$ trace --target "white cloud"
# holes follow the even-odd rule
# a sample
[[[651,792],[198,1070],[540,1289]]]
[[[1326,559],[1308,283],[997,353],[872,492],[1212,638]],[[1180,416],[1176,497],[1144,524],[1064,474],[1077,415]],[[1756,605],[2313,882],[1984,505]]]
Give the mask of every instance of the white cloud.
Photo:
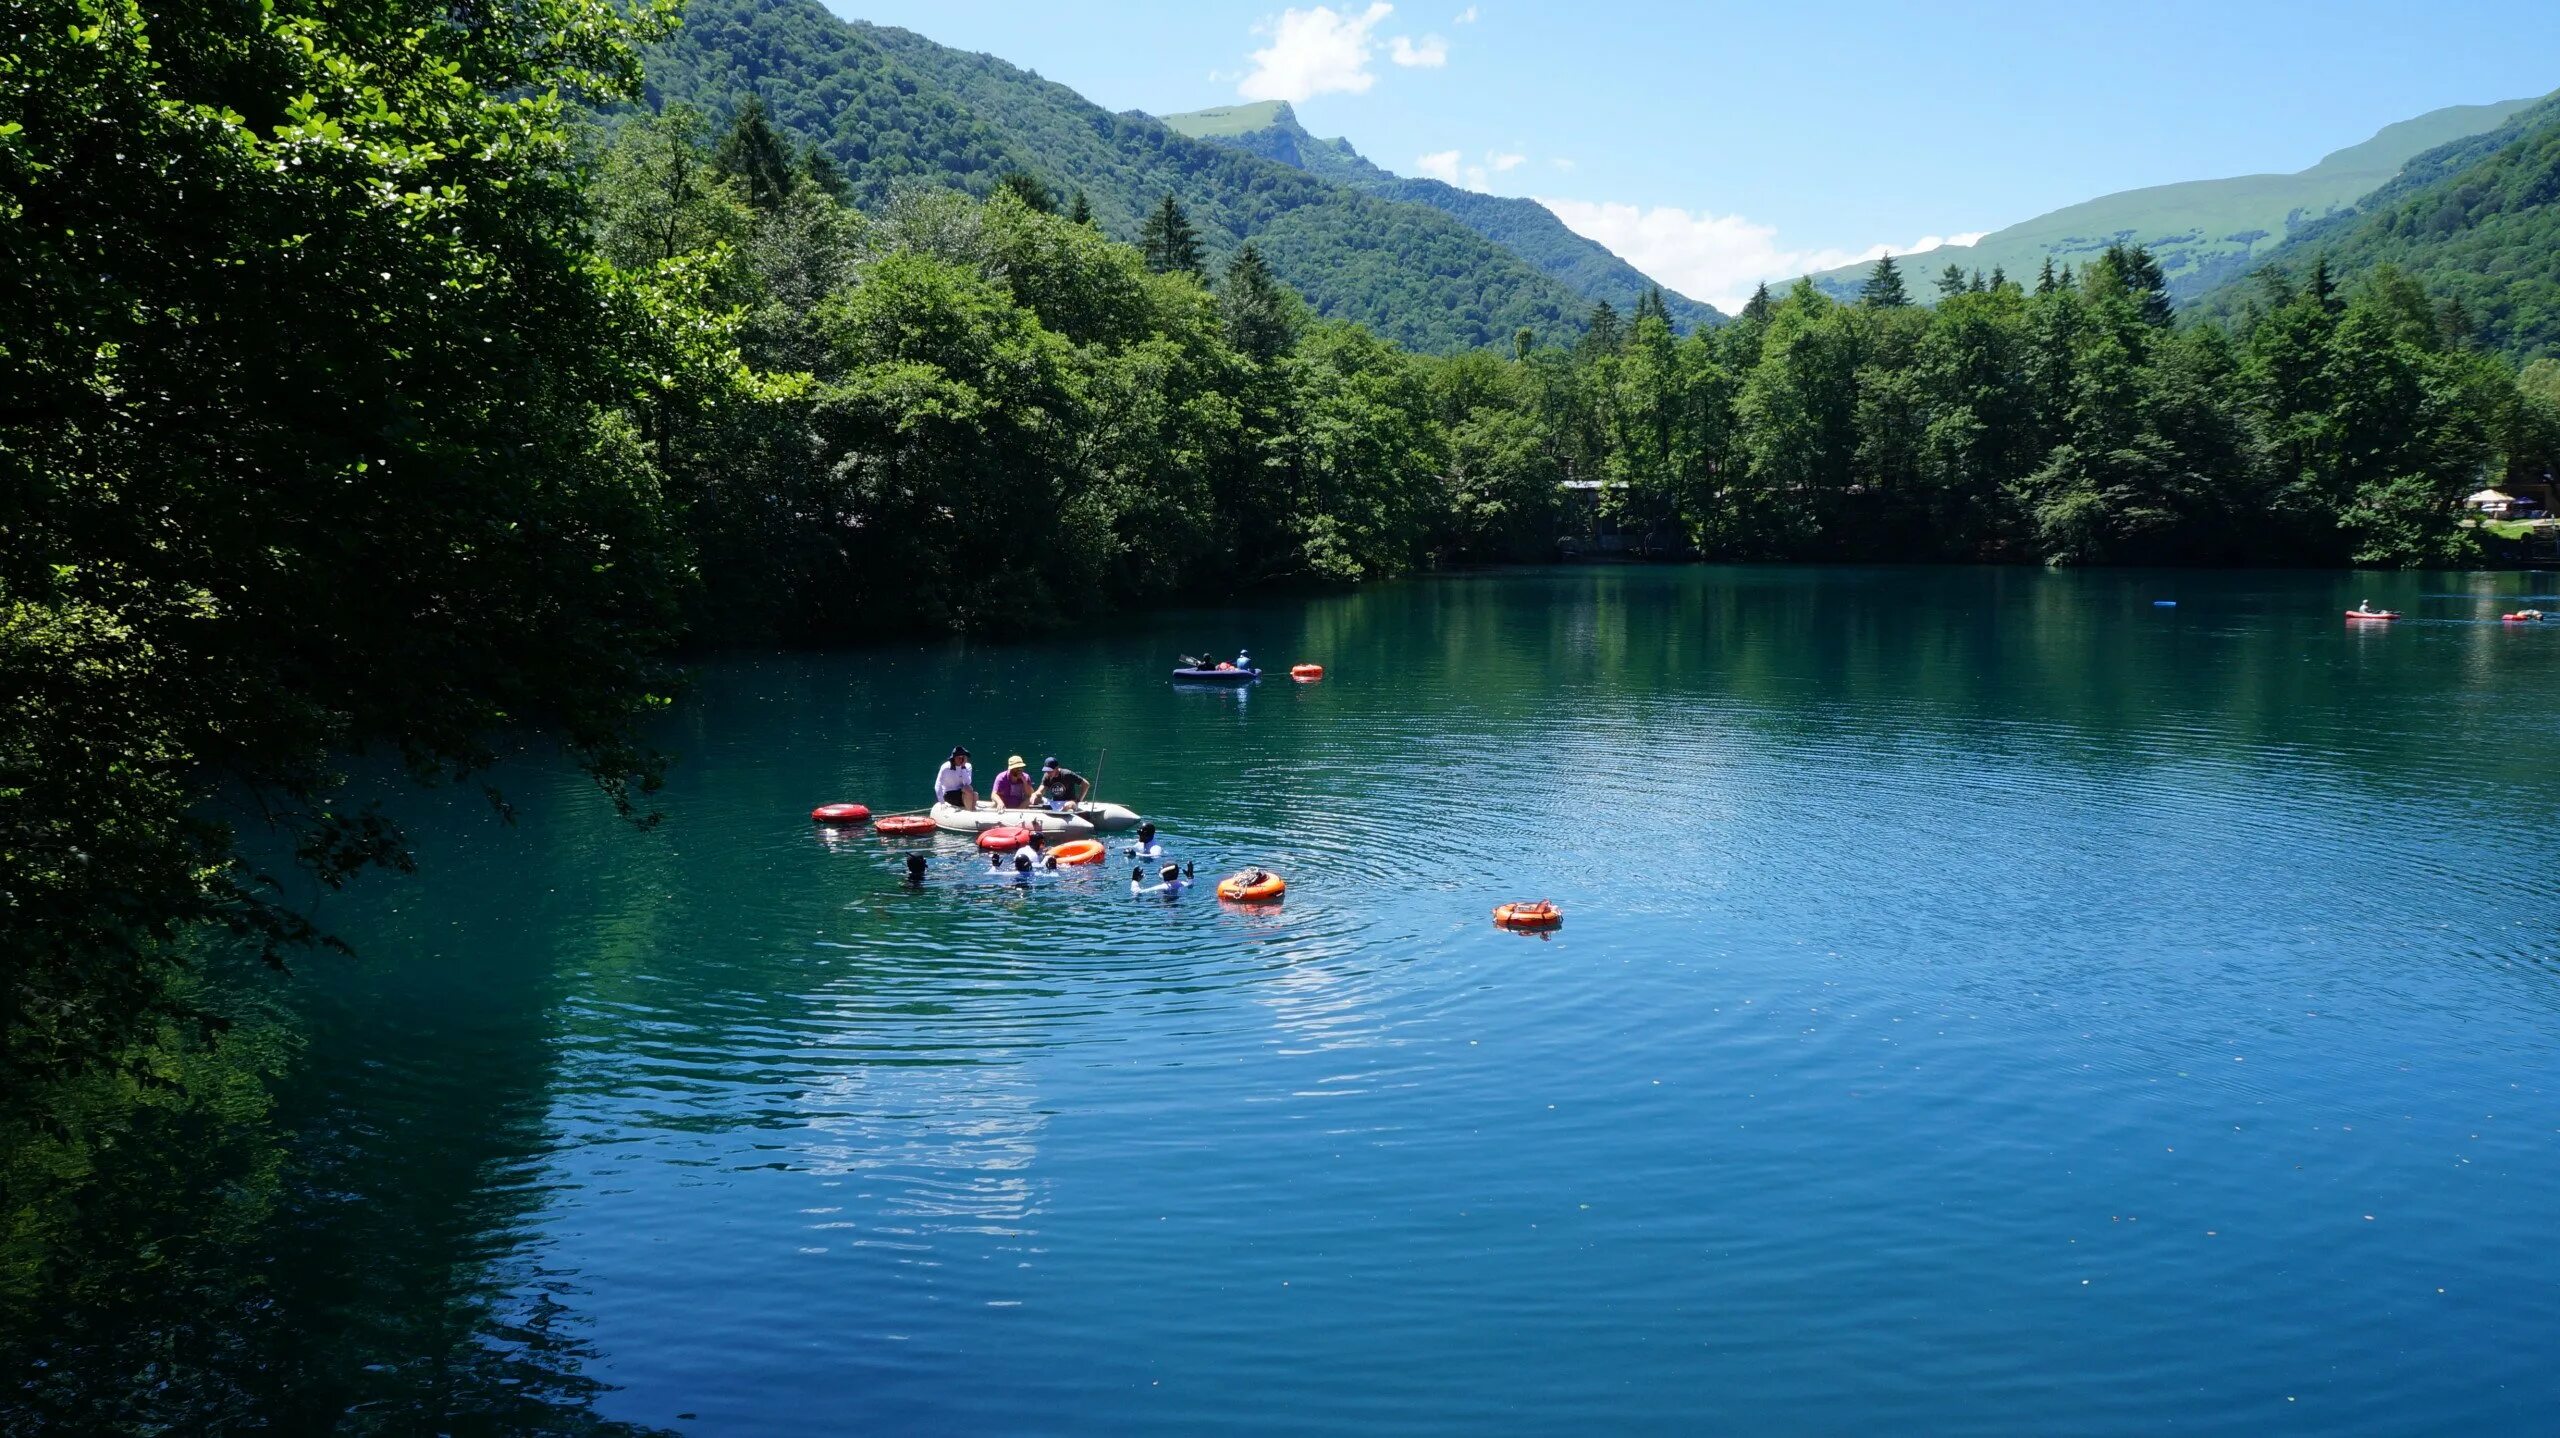
[[[1245,99],[1300,101],[1325,93],[1366,93],[1376,81],[1370,67],[1375,45],[1372,32],[1393,10],[1384,0],[1355,15],[1320,5],[1306,10],[1293,8],[1256,26],[1254,33],[1268,38],[1268,46],[1251,52],[1252,69],[1239,85],[1239,92]]]
[[[1437,35],[1425,35],[1418,43],[1404,36],[1393,37],[1390,42],[1390,60],[1400,67],[1441,68],[1447,63],[1448,47],[1446,40]]]
[[[1476,23],[1479,18],[1479,11],[1477,6],[1471,4],[1454,17],[1453,24],[1464,25]]]
[[[1377,82],[1372,65],[1379,45],[1384,42],[1391,63],[1406,68],[1444,68],[1449,59],[1448,41],[1437,35],[1380,37],[1376,30],[1393,12],[1393,5],[1380,0],[1357,12],[1320,5],[1308,9],[1292,8],[1257,24],[1251,32],[1269,42],[1250,53],[1251,68],[1237,87],[1245,99],[1301,101],[1327,93],[1365,94]]]
[[[1570,171],[1576,168],[1576,161],[1570,158],[1558,157],[1548,161],[1552,166],[1559,170]]]
[[[1756,223],[1740,216],[1722,216],[1667,206],[1645,209],[1630,204],[1544,199],[1540,201],[1572,230],[1605,245],[1638,269],[1674,288],[1730,312],[1746,302],[1758,283],[1783,283],[1807,273],[1874,261],[1885,255],[1917,255],[1948,245],[1977,243],[1986,232],[1923,237],[1907,245],[1878,244],[1857,251],[1835,248],[1796,249],[1781,244],[1775,226]]]
[[[1529,157],[1516,153],[1486,151],[1479,160],[1468,161],[1461,150],[1452,149],[1417,157],[1416,168],[1421,175],[1472,190],[1485,191],[1493,175],[1510,171],[1528,162]]]

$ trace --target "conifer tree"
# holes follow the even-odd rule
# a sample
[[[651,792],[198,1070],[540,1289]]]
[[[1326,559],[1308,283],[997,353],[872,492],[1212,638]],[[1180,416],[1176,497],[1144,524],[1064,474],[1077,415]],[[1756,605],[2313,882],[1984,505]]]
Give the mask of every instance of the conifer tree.
[[[761,96],[750,95],[733,120],[716,151],[715,165],[720,173],[740,186],[742,197],[754,208],[767,212],[781,208],[795,188],[794,173],[803,167],[795,163],[786,144],[769,123]]]
[[[2049,255],[2044,258],[2039,276],[2034,291],[2037,296],[2051,295],[2060,286],[2052,259]]]
[[[1015,196],[1027,207],[1041,214],[1056,214],[1057,204],[1054,195],[1038,177],[1026,171],[1011,170],[1004,173],[998,181],[998,188]]]
[[[1203,254],[1197,233],[1173,194],[1168,192],[1141,226],[1140,248],[1149,269],[1157,273],[1184,273],[1199,277],[1205,273]]]
[[[1995,264],[1988,279],[1988,290],[1995,293],[2007,287],[2010,283],[2003,267]]]
[[[1660,319],[1667,325],[1671,324],[1665,292],[1656,284],[1650,287],[1640,299],[1634,315],[1635,322],[1640,322],[1648,316]]]
[[[1880,258],[1862,288],[1860,302],[1863,308],[1880,309],[1908,307],[1910,299],[1895,258],[1889,255]]]
[[[1766,323],[1776,303],[1766,282],[1761,282],[1741,312],[1741,318],[1757,323]]]
[[[849,203],[850,187],[840,166],[824,149],[813,144],[804,149],[802,157],[802,179],[815,191],[840,204]]]
[[[1597,354],[1614,353],[1622,347],[1624,335],[1623,323],[1614,308],[1604,300],[1595,304],[1589,315],[1581,348],[1587,352]]]
[[[1072,223],[1089,226],[1094,222],[1086,192],[1079,187],[1074,194],[1068,217]]]
[[[1248,242],[1240,248],[1226,270],[1219,301],[1230,339],[1237,349],[1266,365],[1287,350],[1294,338],[1292,307],[1287,291],[1272,275],[1255,246]]]
[[[1941,272],[1937,280],[1937,287],[1942,298],[1951,298],[1967,291],[1967,277],[1961,266],[1951,263]],[[1979,288],[1978,281],[1974,287]]]

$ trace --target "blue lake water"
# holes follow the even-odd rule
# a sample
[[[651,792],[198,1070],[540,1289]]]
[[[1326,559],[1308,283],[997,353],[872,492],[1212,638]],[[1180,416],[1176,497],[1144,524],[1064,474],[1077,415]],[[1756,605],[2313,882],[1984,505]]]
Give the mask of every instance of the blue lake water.
[[[2548,891],[2560,782],[2546,752],[2560,698],[2560,632],[2496,624],[2529,578],[1624,568],[1467,576],[1115,623],[1074,639],[727,659],[709,666],[662,736],[679,757],[658,830],[634,832],[566,774],[518,767],[511,829],[466,794],[409,798],[426,866],[324,908],[363,960],[307,962],[294,990],[311,1042],[287,1114],[322,1183],[268,1236],[277,1321],[327,1345],[292,1402],[393,1427],[631,1426],[703,1433],[2528,1432],[2551,1424],[2560,1320],[2560,937]],[[1125,861],[1026,891],[989,879],[959,843],[818,832],[813,803],[913,807],[954,740],[986,759],[1056,752],[1153,817],[1204,876],[1265,863],[1291,885],[1277,909],[1131,900]],[[1164,682],[1177,653],[1246,644],[1268,664],[1326,663],[1324,683],[1191,692]],[[1490,908],[1550,897],[1568,917],[1549,939],[1497,931]],[[2368,596],[2413,618],[2360,633],[2338,614]],[[905,892],[892,866],[910,848],[934,857],[924,891]]]

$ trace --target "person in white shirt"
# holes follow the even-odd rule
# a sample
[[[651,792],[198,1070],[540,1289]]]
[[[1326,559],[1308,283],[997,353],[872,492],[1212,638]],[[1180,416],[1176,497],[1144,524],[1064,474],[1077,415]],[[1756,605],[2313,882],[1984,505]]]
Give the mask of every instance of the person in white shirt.
[[[937,801],[965,810],[972,810],[978,805],[969,751],[964,747],[955,747],[948,760],[940,769],[934,779],[933,791]]]
[[[1136,835],[1137,842],[1128,848],[1129,857],[1139,860],[1161,859],[1165,852],[1163,844],[1158,841],[1156,826],[1150,821],[1141,824]]]
[[[1159,882],[1153,885],[1145,884],[1145,870],[1141,867],[1133,867],[1131,878],[1131,892],[1133,897],[1140,897],[1160,895],[1169,899],[1177,898],[1191,885],[1190,875],[1180,866],[1168,862],[1159,872]]]

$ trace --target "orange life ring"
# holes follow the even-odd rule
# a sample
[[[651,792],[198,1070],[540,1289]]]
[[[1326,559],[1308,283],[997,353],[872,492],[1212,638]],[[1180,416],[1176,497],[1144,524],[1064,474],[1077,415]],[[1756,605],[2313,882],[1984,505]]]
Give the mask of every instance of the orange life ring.
[[[888,836],[911,836],[932,834],[938,827],[931,818],[915,815],[898,816],[894,815],[879,819],[874,826],[878,833]]]
[[[1325,672],[1323,666],[1314,664],[1301,664],[1293,666],[1289,671],[1293,679],[1302,682],[1315,682],[1324,678]]]
[[[977,846],[983,850],[1007,852],[1019,849],[1029,843],[1033,831],[1027,827],[999,826],[986,829],[977,835]]]
[[[1262,903],[1278,901],[1284,896],[1286,883],[1277,875],[1258,870],[1241,872],[1220,881],[1215,892],[1221,900],[1243,903]],[[1258,881],[1253,877],[1257,872],[1261,875]]]
[[[1549,929],[1559,927],[1562,921],[1561,911],[1551,903],[1543,900],[1533,903],[1508,903],[1494,907],[1493,918],[1497,924],[1506,928],[1529,929]]]
[[[1101,842],[1089,839],[1078,839],[1059,845],[1048,852],[1061,866],[1087,865],[1099,863],[1107,856],[1107,850]]]
[[[871,812],[866,806],[855,803],[839,803],[820,806],[812,810],[811,819],[817,823],[858,825],[868,820]]]

